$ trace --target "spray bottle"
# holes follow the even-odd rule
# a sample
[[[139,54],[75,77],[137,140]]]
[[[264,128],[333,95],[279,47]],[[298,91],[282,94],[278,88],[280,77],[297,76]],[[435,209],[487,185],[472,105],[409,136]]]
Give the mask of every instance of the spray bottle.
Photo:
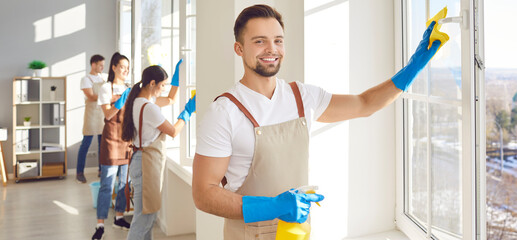
[[[277,228],[276,240],[308,240],[310,236],[311,227],[308,221],[301,223],[290,223],[280,220],[279,220]],[[292,191],[296,192],[302,192],[306,194],[314,194],[318,188],[317,186],[303,186]],[[317,202],[315,203],[319,206],[322,206]]]

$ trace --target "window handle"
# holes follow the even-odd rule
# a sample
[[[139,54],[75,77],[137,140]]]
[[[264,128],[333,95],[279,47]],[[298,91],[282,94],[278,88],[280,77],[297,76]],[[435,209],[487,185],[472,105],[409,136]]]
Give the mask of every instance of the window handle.
[[[459,16],[443,18],[443,19],[438,20],[437,24],[455,23],[459,23],[461,27],[466,28],[468,20],[467,18],[468,14],[468,12],[467,10],[463,10]]]

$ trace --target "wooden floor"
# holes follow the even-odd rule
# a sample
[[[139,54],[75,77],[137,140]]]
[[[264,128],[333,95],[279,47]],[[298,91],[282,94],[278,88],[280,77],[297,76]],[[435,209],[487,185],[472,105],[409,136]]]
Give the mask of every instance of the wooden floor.
[[[99,180],[96,173],[86,174],[88,184],[80,184],[75,181],[75,175],[71,175],[63,179],[52,179],[32,181],[24,181],[17,183],[10,179],[6,187],[0,185],[0,239],[12,240],[41,239],[63,240],[78,239],[91,239],[96,225],[96,211],[93,207],[89,183]],[[114,211],[110,209],[109,216],[105,223],[105,240],[126,239],[127,231],[116,229],[112,227]],[[165,236],[156,223],[153,230],[155,240],[195,240],[195,234],[172,237]],[[131,222],[131,215],[125,218]]]

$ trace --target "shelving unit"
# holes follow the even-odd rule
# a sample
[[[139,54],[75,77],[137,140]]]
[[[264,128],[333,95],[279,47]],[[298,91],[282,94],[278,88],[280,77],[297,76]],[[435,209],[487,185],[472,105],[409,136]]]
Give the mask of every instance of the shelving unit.
[[[17,183],[21,180],[46,178],[55,177],[64,178],[66,175],[67,164],[66,135],[66,77],[15,77],[13,80],[13,122],[13,157],[12,161],[15,179]],[[31,117],[30,126],[24,126],[24,117]],[[57,87],[53,93],[51,93],[51,86]]]

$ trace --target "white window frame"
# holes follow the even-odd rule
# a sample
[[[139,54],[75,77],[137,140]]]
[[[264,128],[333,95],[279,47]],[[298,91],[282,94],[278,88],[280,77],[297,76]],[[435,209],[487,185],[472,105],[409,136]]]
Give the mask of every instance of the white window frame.
[[[187,0],[179,0],[179,45],[177,49],[178,50],[183,61],[180,67],[180,90],[179,101],[180,111],[182,111],[184,106],[190,98],[190,90],[188,89],[196,88],[196,85],[189,84],[196,75],[190,72],[189,64],[192,63],[195,67],[196,63],[190,59],[195,52],[194,46],[189,42],[190,38],[188,36],[190,29],[187,29],[187,18],[196,18],[196,15],[188,13]],[[191,136],[192,127],[193,128],[197,127],[190,120],[185,126],[183,131],[180,135],[180,164],[184,166],[192,166],[194,155],[190,155],[192,138],[196,139],[196,136]],[[191,117],[191,119],[195,117],[194,113]]]
[[[466,15],[467,20],[461,28],[462,48],[461,52],[462,74],[462,97],[461,101],[462,113],[462,148],[461,183],[462,194],[461,198],[462,212],[462,229],[463,235],[459,238],[441,233],[431,226],[425,227],[420,226],[405,213],[405,187],[404,182],[406,178],[405,166],[406,152],[404,142],[404,105],[408,99],[418,99],[413,95],[404,93],[396,103],[396,135],[397,149],[396,153],[397,163],[397,196],[396,219],[397,227],[411,239],[485,239],[485,199],[484,188],[485,182],[484,161],[484,140],[485,136],[484,125],[484,89],[484,71],[475,65],[475,56],[480,60],[482,56],[482,34],[479,30],[482,22],[482,15],[475,15],[473,10],[482,8],[482,1],[474,0],[461,0],[461,12]],[[407,0],[395,1],[395,14],[400,18],[395,18],[396,41],[396,71],[402,68],[407,61],[407,38],[406,23],[407,17],[406,13]],[[429,167],[428,169],[428,189],[431,176]],[[428,216],[431,211],[431,204],[428,205]],[[474,31],[474,22],[478,31]],[[432,0],[426,0],[428,4]],[[473,40],[477,37],[477,42]]]
[[[170,53],[172,65],[173,69],[166,69],[171,76],[174,72],[175,65],[181,57],[184,60],[180,67],[180,92],[178,101],[174,104],[172,111],[172,120],[175,121],[179,113],[183,110],[184,106],[190,97],[190,89],[197,87],[192,84],[187,84],[187,80],[196,75],[191,73],[187,63],[196,64],[192,60],[191,62],[187,53],[191,47],[187,41],[187,32],[186,19],[197,16],[194,14],[187,15],[187,0],[171,0],[173,8],[179,7],[179,43],[175,43],[171,38],[172,46],[172,53]],[[140,20],[141,18],[141,0],[118,0],[117,15],[117,47],[119,50],[121,45],[120,32],[120,18],[123,7],[131,4],[132,13],[131,20],[131,76],[131,84],[140,81],[142,69],[141,64],[141,36],[142,28]],[[179,164],[186,166],[192,166],[193,156],[189,156],[191,145],[191,139],[197,136],[190,136],[191,129],[195,128],[195,124],[186,123],[186,125],[179,138]],[[172,22],[171,36],[173,39],[177,24],[173,23],[176,19],[173,12]],[[177,145],[172,147],[171,156],[178,156]],[[194,115],[191,119],[196,119]]]

